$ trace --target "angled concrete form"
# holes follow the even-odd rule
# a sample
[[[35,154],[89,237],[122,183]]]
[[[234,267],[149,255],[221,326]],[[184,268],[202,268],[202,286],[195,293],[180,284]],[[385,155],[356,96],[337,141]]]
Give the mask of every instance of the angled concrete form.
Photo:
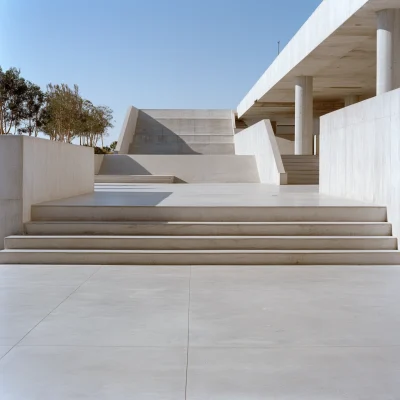
[[[136,107],[130,106],[127,111],[126,115],[120,134],[119,138],[117,143],[116,152],[120,154],[128,154],[130,145],[134,139],[139,111]]]
[[[269,120],[264,120],[246,129],[235,135],[235,150],[237,155],[255,155],[261,182],[280,185],[287,183],[287,176],[284,169],[281,156],[273,129]]]
[[[234,154],[233,133],[233,126],[234,116],[232,110],[162,110],[139,110],[130,106],[125,120],[118,143],[117,149],[119,154],[168,154],[173,155],[186,154],[219,154],[223,155]]]

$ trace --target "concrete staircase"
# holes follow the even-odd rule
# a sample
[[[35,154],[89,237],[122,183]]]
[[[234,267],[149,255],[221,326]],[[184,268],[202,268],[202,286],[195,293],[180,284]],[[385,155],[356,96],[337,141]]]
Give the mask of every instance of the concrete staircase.
[[[221,155],[235,155],[233,128],[233,115],[231,110],[140,110],[134,137],[129,149],[129,154],[192,155],[198,154]]]
[[[137,264],[144,265],[162,264],[184,265],[193,264],[262,265],[273,264],[400,264],[400,253],[397,249],[397,239],[391,236],[391,225],[386,222],[386,208],[371,206],[359,207],[318,207],[312,206],[294,207],[175,207],[91,206],[35,205],[32,209],[32,222],[26,224],[26,235],[5,238],[5,250],[0,253],[0,264]]]
[[[282,155],[282,160],[285,170],[288,175],[288,184],[299,185],[306,184],[315,185],[319,183],[319,157],[312,155]]]

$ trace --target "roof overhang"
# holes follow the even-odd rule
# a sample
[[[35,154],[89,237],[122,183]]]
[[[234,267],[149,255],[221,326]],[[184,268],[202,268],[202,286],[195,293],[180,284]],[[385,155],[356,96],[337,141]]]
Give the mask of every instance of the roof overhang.
[[[324,113],[333,111],[338,103],[343,101],[346,96],[355,95],[367,98],[375,95],[376,89],[376,12],[383,9],[394,8],[400,8],[400,0],[325,0],[321,4],[274,61],[271,65],[240,103],[238,107],[238,116],[243,119],[256,120],[265,118],[276,119],[281,115],[283,105],[276,111],[276,103],[294,103],[294,85],[296,76],[314,76],[314,100],[316,115],[318,108],[325,109]],[[332,104],[333,108],[329,107],[328,103]]]

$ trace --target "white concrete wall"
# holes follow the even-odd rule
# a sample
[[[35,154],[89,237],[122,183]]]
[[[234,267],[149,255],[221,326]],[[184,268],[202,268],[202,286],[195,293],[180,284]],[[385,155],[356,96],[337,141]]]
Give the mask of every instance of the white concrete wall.
[[[294,155],[295,145],[295,144],[294,140],[287,139],[283,137],[276,136],[276,139],[281,156],[282,155]]]
[[[0,247],[4,237],[11,234],[22,234],[24,223],[30,220],[31,205],[38,203],[92,192],[94,185],[94,156],[92,148],[78,146],[41,139],[23,136],[0,136]]]
[[[176,177],[183,182],[192,183],[255,183],[260,182],[256,162],[254,156],[215,155],[121,155],[105,155],[100,171],[100,175],[171,175]]]
[[[388,219],[393,225],[394,235],[400,237],[400,89],[399,89],[353,105],[321,117],[320,152],[320,193],[370,202],[386,206],[388,210]]]
[[[94,173],[95,175],[99,174],[100,169],[104,158],[104,154],[95,154],[94,157]]]
[[[116,152],[120,154],[126,154],[129,152],[129,148],[134,138],[139,112],[137,108],[130,106],[127,111],[123,125],[121,129],[120,135],[118,139],[116,148]]]
[[[254,155],[256,160],[261,183],[278,184],[287,184],[287,175],[285,172],[282,161],[276,138],[269,120],[264,120],[242,131],[235,135],[235,151],[237,155]]]

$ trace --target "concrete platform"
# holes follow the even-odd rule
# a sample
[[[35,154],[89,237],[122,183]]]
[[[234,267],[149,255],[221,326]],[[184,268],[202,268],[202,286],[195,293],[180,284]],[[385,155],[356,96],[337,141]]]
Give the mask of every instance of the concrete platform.
[[[95,185],[95,193],[42,203],[41,206],[153,206],[162,207],[193,207],[198,206],[231,207],[290,207],[307,206],[340,207],[344,206],[355,207],[370,207],[371,204],[363,202],[322,195],[318,193],[318,186],[306,185],[279,186],[254,183],[213,183],[207,184],[166,185],[162,184],[107,184]]]
[[[98,400],[153,399],[174,400],[233,399],[237,400],[292,399],[359,399],[368,400],[400,398],[400,317],[398,312],[400,276],[400,267],[378,266],[269,266],[264,268],[243,266],[178,266],[126,266],[122,267],[76,266],[4,266],[0,267],[0,391],[2,400],[60,400],[83,399]]]

